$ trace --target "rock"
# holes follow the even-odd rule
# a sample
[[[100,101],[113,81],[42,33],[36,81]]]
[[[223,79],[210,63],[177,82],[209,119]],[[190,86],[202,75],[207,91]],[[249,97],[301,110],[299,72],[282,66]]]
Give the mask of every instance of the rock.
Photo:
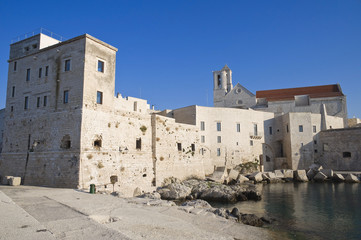
[[[262,199],[262,198],[260,193],[254,190],[249,190],[242,193],[248,198],[246,199],[251,200],[258,201]]]
[[[142,193],[141,189],[138,187],[134,189],[133,196],[134,197],[141,195]]]
[[[242,175],[239,175],[239,177],[238,182],[242,183],[246,181],[248,181],[250,180],[246,177]]]
[[[316,173],[320,171],[320,170],[324,168],[320,165],[317,164],[313,164],[308,168],[314,170]]]
[[[269,179],[275,179],[276,177],[276,175],[272,172],[267,172],[266,174]]]
[[[189,187],[180,183],[170,183],[166,188],[162,188],[156,191],[160,194],[162,199],[171,200],[185,199],[187,196],[191,194],[192,189]]]
[[[12,186],[19,186],[21,183],[21,177],[10,177],[8,180],[9,185]]]
[[[178,179],[174,177],[171,177],[164,179],[162,185],[163,186],[167,186],[172,183],[180,183],[182,182]]]
[[[237,202],[236,192],[233,190],[229,188],[227,188],[221,185],[222,186],[213,187],[208,189],[201,193],[202,194],[198,197],[201,199],[208,201],[218,202],[233,203]]]
[[[256,172],[252,173],[249,177],[249,179],[254,181],[257,182],[261,182],[263,180],[262,173],[258,172]]]
[[[193,200],[185,202],[180,206],[190,206],[196,208],[212,208],[212,206],[207,202],[203,200],[197,199],[198,200]]]
[[[212,180],[219,183],[223,183],[225,179],[227,174],[225,173],[227,172],[225,167],[217,167],[210,178]]]
[[[345,176],[345,181],[349,183],[359,183],[360,181],[355,175],[351,174],[347,174],[346,178]]]
[[[310,169],[306,172],[308,173],[306,174],[309,180],[312,180],[318,172],[312,169]]]
[[[239,221],[247,225],[255,226],[258,227],[262,227],[263,225],[263,221],[255,215],[253,214],[241,214],[239,217]]]
[[[222,208],[218,208],[213,211],[214,214],[222,217],[227,218],[228,216],[226,209]]]
[[[271,224],[273,221],[274,220],[268,217],[267,217],[264,216],[260,218],[264,223]]]
[[[284,178],[284,175],[281,170],[274,170],[275,176],[278,178]]]
[[[228,175],[228,182],[237,181],[239,176],[239,172],[237,170],[231,169]]]
[[[307,182],[308,180],[306,173],[306,171],[304,170],[297,170],[295,171],[294,172],[294,180],[301,182]]]
[[[161,195],[157,192],[153,192],[151,193],[145,193],[141,195],[137,196],[140,198],[156,199],[161,199]]]
[[[262,179],[265,180],[270,180],[270,179],[267,175],[266,173],[262,173]]]
[[[320,182],[325,181],[323,180],[327,179],[327,176],[321,172],[318,172],[313,178],[313,180]]]
[[[293,170],[288,169],[284,169],[286,170],[283,170],[284,178],[286,178],[293,179]]]
[[[235,208],[232,209],[231,213],[233,216],[238,218],[240,215],[239,209],[235,207]]]
[[[337,182],[341,182],[345,181],[345,178],[340,174],[334,174],[333,176],[333,180]]]
[[[331,169],[321,169],[320,172],[322,172],[325,176],[326,174],[327,178],[331,179],[333,176],[333,170]]]

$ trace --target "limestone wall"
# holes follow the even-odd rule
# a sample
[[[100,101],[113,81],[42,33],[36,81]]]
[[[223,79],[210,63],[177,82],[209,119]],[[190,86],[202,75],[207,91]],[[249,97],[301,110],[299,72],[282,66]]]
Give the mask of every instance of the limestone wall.
[[[192,125],[176,123],[174,119],[158,115],[152,115],[153,143],[153,157],[155,164],[155,168],[156,186],[160,186],[164,179],[172,176],[183,180],[190,177],[204,178],[205,177],[203,162],[203,157],[200,153],[199,137],[197,127]]]
[[[330,168],[334,170],[347,171],[361,171],[361,128],[348,128],[344,129],[331,129],[324,131],[320,132],[319,137],[321,148],[321,154],[319,159],[319,163],[323,165],[325,169],[326,168]]]
[[[5,117],[4,119],[5,115],[5,109],[1,109],[0,112],[0,154],[2,151],[3,146],[4,130],[4,123]]]

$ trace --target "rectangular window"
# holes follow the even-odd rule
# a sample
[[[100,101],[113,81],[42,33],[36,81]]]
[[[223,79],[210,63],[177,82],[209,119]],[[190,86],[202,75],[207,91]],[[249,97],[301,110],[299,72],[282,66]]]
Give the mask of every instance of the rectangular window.
[[[66,90],[64,92],[63,98],[63,102],[64,104],[68,103],[69,99],[68,100],[69,94],[69,92],[70,91]]]
[[[30,81],[30,69],[27,69],[26,77],[26,81]]]
[[[201,126],[201,131],[205,131],[205,122],[203,121],[200,122]]]
[[[97,104],[102,104],[103,102],[103,93],[99,91],[97,91]]]
[[[343,158],[351,158],[351,152],[343,152]]]
[[[177,143],[177,147],[178,151],[182,151],[182,144],[181,143]]]
[[[69,59],[67,60],[65,60],[65,64],[64,71],[70,71],[71,65],[71,60]]]
[[[37,97],[37,108],[41,107],[40,106],[40,97]]]
[[[286,132],[288,133],[289,132],[289,128],[287,123],[286,128]]]
[[[254,136],[258,136],[258,127],[256,123],[252,124],[254,125]]]
[[[317,145],[317,140],[314,140],[314,144]]]
[[[14,87],[13,85],[12,90],[11,96],[14,97],[15,95],[15,85]]]
[[[217,124],[217,131],[221,131],[221,122],[217,122],[216,126]]]
[[[253,140],[250,140],[250,146],[253,146]]]
[[[240,125],[241,124],[237,123],[236,128],[237,132],[240,132]]]
[[[45,76],[48,76],[49,66],[46,66],[45,69]]]
[[[221,156],[221,149],[219,148],[217,148],[217,156]]]
[[[202,135],[201,138],[201,143],[205,143],[205,136]]]
[[[39,70],[38,75],[40,79],[42,75],[42,68],[39,68]]]
[[[17,62],[15,60],[13,68],[14,73],[16,70],[17,72]]]
[[[299,125],[299,132],[303,132],[303,125]]]
[[[43,101],[43,105],[44,107],[47,106],[47,96],[44,96]]]
[[[191,149],[194,153],[195,149],[195,144],[191,144]]]
[[[203,148],[201,148],[201,154],[204,155],[204,151],[205,152]]]
[[[221,136],[217,136],[217,143],[221,143]]]
[[[28,104],[29,98],[27,95],[25,98],[24,105],[24,109],[28,109]]]
[[[269,134],[272,135],[272,127],[269,127]]]
[[[13,112],[14,108],[15,107],[11,106],[11,112]]]
[[[98,72],[103,72],[104,74],[104,62],[99,60],[98,61]]]
[[[137,138],[139,139],[136,139],[136,149],[141,150],[141,138]]]
[[[316,133],[317,130],[315,125],[313,125],[313,133]]]

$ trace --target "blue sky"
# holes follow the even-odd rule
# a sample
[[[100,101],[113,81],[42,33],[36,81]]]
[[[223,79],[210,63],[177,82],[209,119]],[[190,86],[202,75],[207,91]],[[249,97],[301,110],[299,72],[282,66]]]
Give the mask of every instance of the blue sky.
[[[355,116],[361,118],[361,57],[361,0],[342,0],[279,1],[275,0],[255,1],[155,1],[91,1],[8,1],[2,0],[0,6],[0,108],[5,107],[5,100],[8,64],[9,44],[13,38],[41,27],[48,29],[68,39],[82,34],[87,33],[118,48],[116,67],[116,91],[123,95],[145,98],[158,109],[172,109],[195,104],[212,106],[213,83],[212,70],[220,70],[226,63],[233,70],[233,84],[240,83],[254,93],[258,90],[263,90],[340,83],[343,91],[347,96],[349,117]]]

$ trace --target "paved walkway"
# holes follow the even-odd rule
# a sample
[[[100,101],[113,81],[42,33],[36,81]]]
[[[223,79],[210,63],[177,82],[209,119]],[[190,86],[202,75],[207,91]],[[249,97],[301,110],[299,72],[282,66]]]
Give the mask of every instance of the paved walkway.
[[[90,194],[75,190],[25,186],[12,187],[8,186],[0,186],[0,239],[120,239],[220,239],[270,239],[269,233],[266,229],[257,228],[233,222],[202,211],[195,211],[191,213],[187,213],[174,206],[149,206],[149,200],[136,198],[128,199],[122,199],[108,195]]]

